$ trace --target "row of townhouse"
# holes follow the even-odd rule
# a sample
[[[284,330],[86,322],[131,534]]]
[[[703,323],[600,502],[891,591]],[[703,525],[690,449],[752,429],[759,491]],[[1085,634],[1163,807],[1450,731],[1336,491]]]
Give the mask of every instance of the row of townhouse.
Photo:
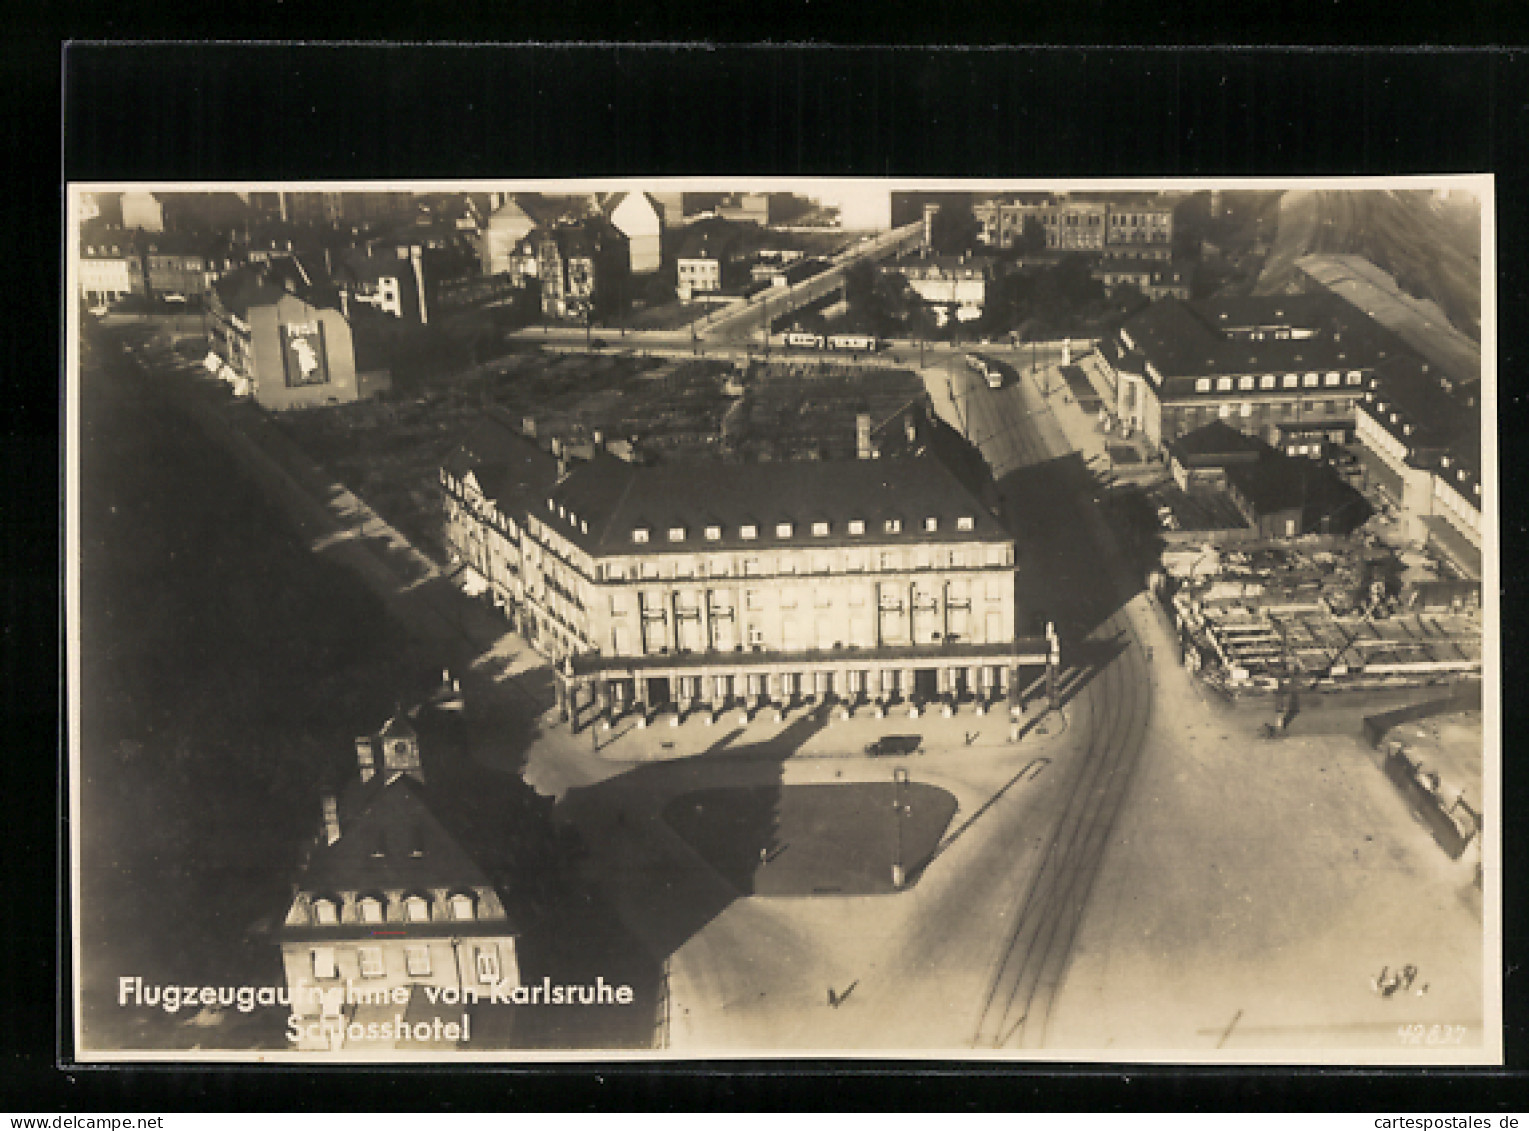
[[[185,233],[150,233],[89,222],[80,228],[77,260],[79,293],[88,307],[106,306],[128,295],[150,296],[175,302],[203,302],[212,283],[239,265],[239,257],[225,240]]]
[[[972,204],[972,212],[979,225],[979,240],[989,246],[1009,249],[1023,237],[1026,220],[1034,218],[1044,232],[1048,250],[1102,250],[1110,246],[1135,245],[1171,246],[1173,234],[1173,205],[1155,200],[1102,200],[1047,194],[983,200]]]

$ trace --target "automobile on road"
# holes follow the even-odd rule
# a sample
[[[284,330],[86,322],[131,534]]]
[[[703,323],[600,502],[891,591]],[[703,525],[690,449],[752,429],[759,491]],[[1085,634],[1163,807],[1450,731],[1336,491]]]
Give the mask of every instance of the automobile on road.
[[[906,754],[917,752],[923,741],[921,735],[886,735],[867,745],[863,750],[867,755],[876,756]]]

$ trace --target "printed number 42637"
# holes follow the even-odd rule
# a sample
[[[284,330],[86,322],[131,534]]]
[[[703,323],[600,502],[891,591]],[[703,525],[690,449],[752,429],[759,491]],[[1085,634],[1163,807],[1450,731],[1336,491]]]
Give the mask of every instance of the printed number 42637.
[[[1398,1038],[1401,1043],[1409,1045],[1452,1045],[1462,1043],[1466,1033],[1466,1027],[1451,1025],[1432,1025],[1413,1024],[1398,1026]]]

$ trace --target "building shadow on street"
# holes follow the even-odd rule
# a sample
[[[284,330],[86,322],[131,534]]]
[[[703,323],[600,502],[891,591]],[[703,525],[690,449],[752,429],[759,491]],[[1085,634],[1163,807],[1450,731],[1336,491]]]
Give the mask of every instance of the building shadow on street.
[[[1077,452],[1010,471],[999,483],[1016,543],[1018,574],[1016,601],[1020,627],[1032,629],[1037,622],[1053,621],[1062,637],[1065,663],[1077,647],[1144,588],[1143,575],[1130,551],[1132,526],[1112,501],[1110,490],[1097,481]],[[1096,539],[1091,511],[1114,533],[1114,546]]]
[[[798,716],[770,740],[739,744],[742,728],[727,731],[701,755],[640,764],[605,781],[569,791],[555,811],[564,858],[560,863],[566,886],[561,898],[529,928],[522,941],[522,980],[535,985],[544,976],[579,982],[620,979],[633,988],[634,1002],[628,1010],[550,1010],[547,1016],[519,1021],[514,1043],[522,1047],[624,1047],[663,1042],[667,959],[739,897],[741,892],[664,820],[664,807],[675,798],[719,787],[738,787],[728,814],[728,857],[760,867],[779,846],[778,818],[785,762],[827,724],[827,709],[800,709]]]

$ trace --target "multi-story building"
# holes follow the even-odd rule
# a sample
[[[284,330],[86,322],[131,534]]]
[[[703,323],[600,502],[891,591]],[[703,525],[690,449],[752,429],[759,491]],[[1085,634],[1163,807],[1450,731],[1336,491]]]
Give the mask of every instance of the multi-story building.
[[[149,236],[142,241],[143,269],[148,293],[153,296],[199,303],[203,301],[211,284],[238,266],[232,251],[227,245],[194,234],[173,232]]]
[[[490,214],[479,237],[480,264],[483,273],[489,276],[524,272],[516,270],[526,257],[521,250],[536,224],[515,199],[507,195],[500,198]]]
[[[337,307],[337,297],[322,295],[320,287],[302,287],[288,276],[285,286],[255,268],[245,267],[215,282],[208,295],[209,347],[221,363],[220,371],[238,391],[247,392],[269,410],[282,410],[352,402],[377,390],[387,379],[382,369],[365,365],[358,374],[355,346],[349,321]]]
[[[944,315],[954,314],[958,317],[975,317],[985,306],[988,287],[994,276],[995,265],[991,257],[971,254],[950,255],[927,253],[892,260],[884,269],[901,273],[911,288],[924,302],[940,309]]]
[[[629,273],[629,257],[624,236],[602,218],[591,218],[576,224],[543,229],[532,237],[541,289],[541,302],[544,315],[557,318],[589,319],[614,310],[625,303],[624,286]]]
[[[1168,298],[1147,307],[1101,344],[1099,355],[1116,384],[1118,416],[1160,446],[1216,418],[1277,444],[1282,429],[1294,424],[1321,429],[1352,429],[1354,402],[1363,396],[1368,378],[1382,361],[1406,352],[1399,340],[1352,305],[1328,293],[1184,301]]]
[[[81,227],[77,274],[80,293],[88,306],[98,307],[119,300],[128,294],[145,294],[142,260],[133,242],[136,234],[119,228],[88,224]]]
[[[390,251],[373,254],[357,251],[346,252],[337,257],[334,274],[342,300],[342,308],[349,317],[360,306],[368,307],[398,320],[424,324],[429,322],[429,304],[426,298],[422,249],[416,246],[407,249],[407,255],[401,256]]]
[[[713,709],[834,696],[847,701],[998,695],[1008,690],[1016,662],[1014,544],[1008,531],[942,461],[928,455],[829,462],[639,466],[600,456],[563,477],[527,517],[523,549],[527,606],[539,645],[556,659],[574,710],[582,697],[615,712],[706,705]]]
[[[449,560],[473,572],[479,585],[486,588],[495,604],[513,618],[523,606],[525,595],[521,549],[526,514],[546,495],[558,478],[557,459],[536,444],[534,422],[523,422],[519,430],[497,410],[489,409],[463,442],[444,460],[439,474],[445,507],[444,540]]]
[[[1118,257],[1111,255],[1100,260],[1091,270],[1091,275],[1111,291],[1122,285],[1131,285],[1149,299],[1175,298],[1187,301],[1191,296],[1191,275],[1188,268],[1175,266],[1168,262],[1154,258]]]
[[[305,1050],[412,1049],[470,1046],[472,1004],[500,1001],[519,984],[518,931],[491,876],[448,832],[432,806],[421,761],[418,735],[404,716],[391,719],[378,735],[357,738],[358,775],[343,792],[322,797],[322,830],[312,846],[278,934],[292,1014],[288,1033],[296,1048]]]
[[[676,254],[676,292],[681,302],[688,302],[695,295],[719,292],[734,282],[733,267],[737,238],[728,227],[706,227],[699,225],[685,236]]]
[[[1047,250],[1099,251],[1115,245],[1141,245],[1172,246],[1173,210],[1169,204],[1146,201],[1116,201],[1049,194],[1012,197],[975,202],[971,209],[979,225],[979,240],[992,247],[1010,248],[1023,237],[1026,218],[1034,218],[1045,232]]]
[[[1107,202],[1106,243],[1112,247],[1120,245],[1139,245],[1171,247],[1173,236],[1173,207],[1169,204],[1148,199],[1112,199]]]
[[[613,225],[626,237],[630,256],[629,269],[633,275],[651,274],[659,270],[662,262],[661,247],[665,221],[663,208],[649,193],[616,193],[604,203],[605,213]]]
[[[1479,385],[1473,381],[1462,389],[1417,358],[1397,356],[1378,367],[1357,404],[1355,431],[1365,483],[1387,497],[1400,509],[1405,534],[1416,543],[1433,546],[1469,578],[1481,579],[1483,486],[1481,469]]]

